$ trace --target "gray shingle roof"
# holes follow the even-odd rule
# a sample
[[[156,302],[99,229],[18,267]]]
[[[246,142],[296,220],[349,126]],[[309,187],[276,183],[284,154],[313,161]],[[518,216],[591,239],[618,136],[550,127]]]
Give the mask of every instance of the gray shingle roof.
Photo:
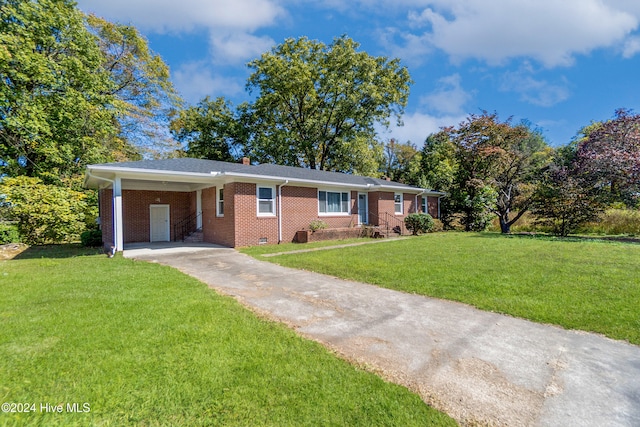
[[[229,172],[244,166],[242,164],[192,158],[176,158],[172,159],[150,160],[97,164],[93,166],[116,168],[146,169],[150,170],[169,171],[191,173],[201,173],[208,174],[213,171],[222,172]]]
[[[199,173],[208,174],[212,172],[229,173],[237,173],[296,180],[303,180],[359,186],[374,185],[383,185],[416,190],[416,187],[392,181],[369,177],[333,172],[270,164],[251,165],[191,158],[177,158],[175,159],[149,160],[91,165],[101,167],[136,169],[144,169],[158,171],[168,171],[190,173]]]

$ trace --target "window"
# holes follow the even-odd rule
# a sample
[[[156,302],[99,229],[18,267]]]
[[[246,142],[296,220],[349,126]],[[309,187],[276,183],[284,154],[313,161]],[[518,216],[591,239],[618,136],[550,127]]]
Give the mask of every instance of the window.
[[[216,214],[220,217],[224,216],[224,188],[221,186],[218,190],[217,210]]]
[[[421,199],[421,212],[423,213],[427,213],[427,198],[423,197]]]
[[[349,192],[342,192],[320,191],[318,193],[319,209],[319,213],[324,214],[349,214],[349,203],[350,199]]]
[[[275,189],[272,187],[257,187],[258,211],[258,216],[264,216],[275,215]]]
[[[402,193],[395,193],[394,196],[394,203],[395,213],[398,214],[402,214],[403,212],[403,200]]]

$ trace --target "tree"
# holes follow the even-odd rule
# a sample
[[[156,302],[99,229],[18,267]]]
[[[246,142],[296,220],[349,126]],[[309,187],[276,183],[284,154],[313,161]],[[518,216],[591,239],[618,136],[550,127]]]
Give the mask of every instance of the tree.
[[[43,244],[77,240],[81,232],[85,230],[87,223],[94,220],[97,213],[97,205],[88,203],[88,197],[86,193],[74,190],[70,187],[44,184],[39,178],[27,177],[22,176],[14,178],[8,177],[3,178],[0,184],[0,194],[2,194],[2,203],[9,206],[9,218],[17,222],[19,231],[23,241],[29,244]]]
[[[632,114],[630,110],[621,109],[616,111],[614,119],[590,127],[584,138],[578,143],[575,155],[575,167],[581,174],[589,175],[594,187],[607,191],[603,193],[608,202],[622,201],[629,206],[637,206],[640,201],[640,115]]]
[[[306,38],[290,39],[248,64],[253,71],[246,88],[257,93],[256,101],[245,111],[250,112],[253,134],[247,142],[248,150],[256,160],[309,168],[364,174],[376,172],[382,146],[376,139],[376,125],[388,126],[390,117],[394,115],[400,118],[407,101],[411,81],[407,69],[401,66],[399,60],[371,56],[364,52],[358,52],[359,45],[347,36],[336,38],[330,46]]]
[[[384,164],[381,172],[387,177],[394,181],[410,184],[418,184],[419,178],[420,153],[415,145],[409,142],[402,144],[392,139],[384,145]]]
[[[109,160],[114,149],[122,149],[124,142],[115,138],[117,131],[117,112],[114,108],[113,85],[106,71],[102,68],[103,58],[94,38],[86,29],[83,16],[71,0],[42,0],[36,1],[6,0],[0,9],[0,110],[0,174],[38,176],[53,182],[83,171],[86,164]]]
[[[498,217],[502,233],[510,233],[510,228],[529,208],[534,199],[540,179],[540,173],[549,163],[552,158],[552,150],[545,142],[540,132],[530,131],[525,125],[520,125],[519,131],[512,135],[497,160],[495,174],[490,180],[497,192],[496,205],[492,210]]]
[[[155,157],[163,156],[177,149],[175,142],[166,134],[166,127],[173,110],[181,106],[182,102],[171,82],[169,69],[160,56],[150,50],[147,42],[133,26],[112,23],[93,15],[88,15],[86,19],[87,27],[97,38],[97,43],[103,56],[102,63],[112,83],[109,94],[115,96],[114,107],[119,111],[120,136],[133,143],[137,150]]]
[[[540,133],[530,129],[526,123],[512,126],[510,118],[502,123],[497,114],[484,112],[480,115],[471,115],[457,127],[449,127],[427,138],[422,154],[422,164],[425,180],[434,188],[448,193],[441,206],[442,218],[445,226],[450,227],[455,215],[461,213],[460,221],[468,232],[484,230],[495,215],[499,217],[502,233],[509,233],[511,227],[527,210],[532,200],[540,170],[549,162],[551,152]]]
[[[562,236],[566,236],[574,231],[582,224],[589,221],[596,220],[603,211],[604,207],[598,189],[582,176],[573,168],[565,166],[562,159],[559,159],[545,171],[541,184],[538,189],[532,203],[531,210],[541,224],[551,227],[553,233]]]
[[[232,151],[241,131],[240,123],[234,116],[229,103],[222,97],[212,100],[207,96],[195,106],[190,107],[180,112],[178,117],[171,122],[171,131],[177,140],[187,145],[186,152],[188,156],[212,160],[233,161]]]
[[[459,167],[456,156],[456,148],[446,131],[443,130],[435,134],[432,134],[427,137],[421,152],[420,162],[424,183],[423,187],[426,187],[440,191],[448,191],[450,190]]]

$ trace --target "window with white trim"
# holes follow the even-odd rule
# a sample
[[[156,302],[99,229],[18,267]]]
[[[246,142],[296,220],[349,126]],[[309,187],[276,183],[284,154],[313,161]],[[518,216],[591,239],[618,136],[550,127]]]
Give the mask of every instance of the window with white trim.
[[[394,193],[394,208],[395,214],[403,214],[403,197],[402,193]]]
[[[334,192],[321,190],[323,191],[318,191],[318,198],[319,214],[349,214],[349,208],[350,196],[349,192]]]
[[[216,215],[219,217],[223,217],[224,215],[224,188],[219,186],[218,190],[217,207]]]
[[[257,186],[257,212],[258,216],[271,216],[275,215],[275,187],[271,187]]]
[[[421,212],[423,213],[427,213],[427,198],[425,197],[421,197]]]

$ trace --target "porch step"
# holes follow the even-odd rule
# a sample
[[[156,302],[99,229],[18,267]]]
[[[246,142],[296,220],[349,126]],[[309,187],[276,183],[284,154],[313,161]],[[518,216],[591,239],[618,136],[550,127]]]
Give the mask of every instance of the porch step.
[[[202,243],[203,241],[203,232],[199,230],[193,232],[184,238],[184,242],[187,243]]]
[[[397,232],[392,229],[387,229],[386,227],[374,226],[373,229],[371,237],[374,238],[382,238],[399,237],[403,234]]]

